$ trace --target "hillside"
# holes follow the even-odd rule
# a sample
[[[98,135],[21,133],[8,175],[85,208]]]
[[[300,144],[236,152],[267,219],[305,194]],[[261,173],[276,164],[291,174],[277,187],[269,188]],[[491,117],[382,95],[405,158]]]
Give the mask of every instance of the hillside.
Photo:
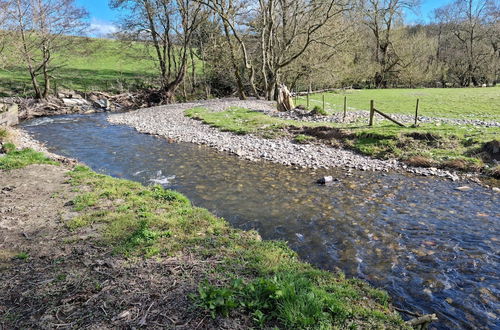
[[[63,66],[54,73],[55,82],[58,88],[65,88],[83,91],[90,91],[94,90],[116,92],[129,88],[146,86],[154,78],[155,74],[154,62],[147,58],[145,46],[139,43],[130,43],[126,44],[115,40],[90,38],[78,38],[74,48],[66,55],[58,56],[54,61],[54,66]],[[18,60],[19,65],[9,65],[4,69],[0,69],[0,96],[19,96],[31,94],[29,74]],[[11,55],[7,54],[7,63],[17,63]]]

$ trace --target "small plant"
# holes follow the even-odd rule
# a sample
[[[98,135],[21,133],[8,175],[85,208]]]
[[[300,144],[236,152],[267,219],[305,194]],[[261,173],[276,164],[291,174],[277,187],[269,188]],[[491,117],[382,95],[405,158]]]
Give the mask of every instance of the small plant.
[[[294,137],[294,142],[301,144],[306,144],[314,140],[314,137],[302,134],[299,134]]]
[[[215,319],[216,315],[220,314],[227,317],[231,311],[238,307],[237,298],[236,300],[235,292],[233,288],[222,288],[218,287],[205,283],[199,287],[198,294],[199,306],[209,311],[213,319]]]
[[[179,193],[175,191],[163,189],[161,186],[152,186],[151,190],[155,199],[170,202],[175,202],[181,204],[190,205],[190,203],[189,199],[180,193]]]
[[[314,106],[310,113],[313,115],[327,116],[328,114],[325,109],[317,105],[315,106]]]
[[[150,257],[159,253],[159,249],[152,247],[152,246],[158,238],[170,237],[172,235],[170,231],[161,231],[163,232],[152,230],[149,226],[147,220],[142,220],[140,223],[139,228],[135,231],[132,234],[126,241],[124,245],[124,250],[129,251],[141,246],[145,248],[144,253],[145,251],[146,256]]]
[[[0,142],[2,142],[8,135],[8,133],[6,129],[0,129]]]
[[[16,259],[21,260],[25,260],[29,259],[29,254],[25,252],[21,252],[13,257]]]
[[[10,143],[6,143],[2,145],[2,148],[5,153],[10,153],[16,150],[16,148],[14,144]]]

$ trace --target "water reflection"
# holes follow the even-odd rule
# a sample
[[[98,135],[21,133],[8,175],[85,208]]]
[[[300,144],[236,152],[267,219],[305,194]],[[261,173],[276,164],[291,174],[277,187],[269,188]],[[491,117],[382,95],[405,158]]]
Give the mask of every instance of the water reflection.
[[[165,140],[137,133],[128,127],[108,125],[104,113],[88,116],[77,115],[38,119],[23,124],[35,137],[45,142],[52,151],[79,159],[98,171],[148,184],[161,183],[184,193],[197,205],[207,208],[242,229],[257,229],[265,239],[285,239],[305,259],[323,268],[333,270],[338,266],[349,276],[357,276],[389,291],[398,306],[426,313],[436,312],[441,320],[437,328],[495,328],[500,306],[498,300],[499,290],[499,195],[477,185],[467,192],[456,191],[458,184],[438,179],[355,171],[352,176],[344,170],[315,171],[294,169],[267,163],[249,163],[202,146],[180,143],[169,143]],[[315,179],[326,174],[339,178],[339,182],[330,186],[314,185]]]

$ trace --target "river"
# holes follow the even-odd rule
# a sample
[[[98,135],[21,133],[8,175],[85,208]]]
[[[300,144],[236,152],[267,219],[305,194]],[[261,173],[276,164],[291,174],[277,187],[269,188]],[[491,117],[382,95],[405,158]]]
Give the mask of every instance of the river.
[[[78,159],[98,172],[147,184],[157,183],[186,194],[195,205],[206,208],[241,229],[256,229],[264,239],[285,239],[302,258],[322,268],[332,270],[340,269],[348,276],[361,278],[389,292],[395,306],[422,313],[436,313],[441,320],[432,326],[438,329],[476,328],[492,329],[497,327],[499,311],[500,194],[476,184],[467,184],[472,188],[467,191],[456,190],[463,184],[443,179],[413,176],[408,174],[355,171],[340,169],[312,171],[263,162],[254,163],[198,145],[183,143],[170,143],[164,139],[139,133],[128,127],[108,124],[105,113],[87,115],[68,115],[35,119],[21,123],[22,127],[54,153]],[[322,186],[315,184],[317,178],[330,174],[339,180],[332,185]]]

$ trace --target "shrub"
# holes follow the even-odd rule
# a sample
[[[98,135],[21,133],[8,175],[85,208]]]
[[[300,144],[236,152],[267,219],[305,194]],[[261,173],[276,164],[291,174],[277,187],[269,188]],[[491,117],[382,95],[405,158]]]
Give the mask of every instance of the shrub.
[[[329,114],[326,111],[326,110],[319,106],[314,106],[313,110],[309,113],[313,115],[327,116]]]

